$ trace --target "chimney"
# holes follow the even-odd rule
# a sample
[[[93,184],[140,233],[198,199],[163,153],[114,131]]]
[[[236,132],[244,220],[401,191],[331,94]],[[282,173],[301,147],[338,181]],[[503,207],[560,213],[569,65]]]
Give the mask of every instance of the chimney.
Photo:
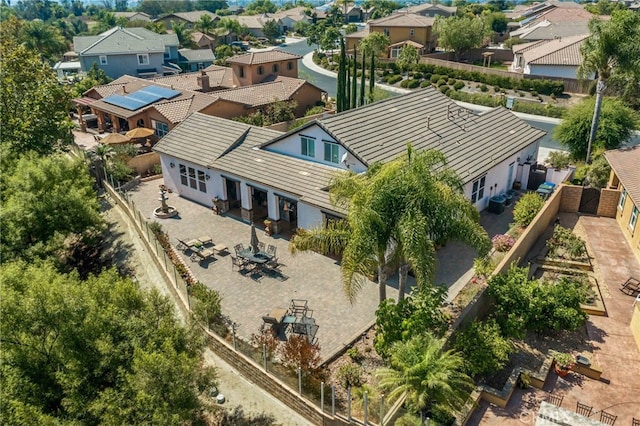
[[[201,70],[201,74],[197,77],[197,82],[198,86],[202,89],[200,90],[205,93],[210,91],[210,84],[209,77],[206,73],[205,71]]]

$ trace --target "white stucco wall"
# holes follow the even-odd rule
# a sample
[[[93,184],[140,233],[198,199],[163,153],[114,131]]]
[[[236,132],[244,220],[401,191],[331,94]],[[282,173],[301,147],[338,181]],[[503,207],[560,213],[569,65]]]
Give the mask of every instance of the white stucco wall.
[[[297,205],[298,211],[298,227],[307,229],[321,226],[323,223],[323,218],[321,210],[319,208],[300,202],[299,201]]]
[[[576,79],[577,77],[577,66],[544,65],[534,65],[526,64],[524,72],[525,74],[546,76],[551,77],[556,77]]]
[[[204,205],[208,206],[212,206],[212,199],[221,193],[222,183],[220,175],[201,166],[196,165],[190,162],[163,155],[160,155],[160,158],[165,185],[175,193]],[[206,188],[206,192],[202,192],[198,189],[191,188],[182,184],[180,178],[180,164],[202,171],[209,176],[209,180],[205,180]],[[174,163],[174,167],[170,166]]]
[[[317,125],[313,125],[298,132],[290,135],[288,137],[266,147],[267,150],[327,165],[343,170],[349,169],[357,173],[366,171],[366,167],[351,155],[348,156],[347,164],[340,162],[338,164],[330,162],[324,161],[324,145],[323,141],[336,142],[335,140]],[[315,157],[309,157],[301,155],[301,135],[315,139]],[[339,159],[341,160],[347,151],[342,145],[339,145]]]

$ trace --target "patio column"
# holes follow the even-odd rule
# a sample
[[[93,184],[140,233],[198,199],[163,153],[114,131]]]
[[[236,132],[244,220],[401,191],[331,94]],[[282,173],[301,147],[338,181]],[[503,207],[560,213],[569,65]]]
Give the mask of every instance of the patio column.
[[[86,132],[86,123],[84,122],[83,115],[82,106],[77,104],[76,103],[77,113],[79,118],[79,122],[80,128],[82,132]]]
[[[119,117],[112,115],[111,116],[111,120],[114,130],[115,133],[119,133],[120,131],[120,126]]]
[[[252,192],[252,188],[245,183],[241,183],[240,186],[241,208],[241,216],[243,220],[249,223],[253,223],[253,207]]]
[[[99,110],[97,111],[98,123],[98,129],[100,133],[104,132],[106,128],[105,123],[104,112]]]

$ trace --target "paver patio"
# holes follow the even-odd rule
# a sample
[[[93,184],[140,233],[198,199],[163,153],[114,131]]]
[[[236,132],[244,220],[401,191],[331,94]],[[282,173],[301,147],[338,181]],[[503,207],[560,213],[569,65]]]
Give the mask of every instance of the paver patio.
[[[623,294],[618,287],[630,276],[640,276],[640,264],[630,249],[615,220],[610,218],[561,214],[562,224],[575,222],[575,226],[583,228],[590,254],[594,257],[594,273],[598,281],[608,316],[590,316],[587,323],[587,330],[593,352],[592,363],[601,367],[603,371],[601,380],[595,380],[573,373],[561,379],[554,372],[550,372],[543,390],[530,388],[525,390],[516,389],[507,407],[503,409],[483,401],[467,425],[499,425],[534,424],[540,402],[546,398],[548,392],[564,396],[561,407],[574,412],[578,402],[594,407],[590,419],[599,420],[602,410],[617,416],[616,425],[631,425],[632,418],[640,418],[640,355],[629,326],[633,310],[633,297]]]

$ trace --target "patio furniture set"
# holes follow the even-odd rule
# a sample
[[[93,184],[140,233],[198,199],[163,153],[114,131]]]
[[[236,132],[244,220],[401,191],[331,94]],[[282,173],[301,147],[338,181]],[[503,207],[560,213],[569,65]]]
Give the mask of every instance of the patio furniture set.
[[[579,425],[583,426],[592,425],[607,425],[614,426],[618,416],[614,415],[603,410],[600,411],[599,421],[590,417],[597,412],[593,413],[593,407],[577,401],[575,413],[569,410],[561,408],[562,397],[558,400],[553,400],[542,401],[540,407],[536,421],[536,425],[555,425],[559,424],[570,425]]]
[[[285,337],[291,333],[301,335],[305,335],[311,343],[315,343],[317,332],[319,328],[313,315],[313,310],[309,309],[307,300],[297,299],[292,299],[288,309],[280,308],[275,308],[268,314],[262,317],[263,322],[262,329],[263,332],[270,331],[276,336],[280,336],[283,332]]]
[[[238,271],[247,270],[276,270],[279,266],[278,259],[276,255],[277,248],[273,245],[265,246],[264,242],[259,242],[255,247],[253,246],[245,248],[243,244],[238,244],[234,246],[235,256],[231,256],[232,262],[232,270],[237,267]]]
[[[221,244],[214,244],[211,237],[207,236],[203,236],[198,238],[189,240],[182,240],[178,239],[177,249],[185,252],[191,252],[189,257],[192,262],[198,262],[199,264],[203,261],[213,258],[215,253],[223,253],[228,251],[227,245]]]

